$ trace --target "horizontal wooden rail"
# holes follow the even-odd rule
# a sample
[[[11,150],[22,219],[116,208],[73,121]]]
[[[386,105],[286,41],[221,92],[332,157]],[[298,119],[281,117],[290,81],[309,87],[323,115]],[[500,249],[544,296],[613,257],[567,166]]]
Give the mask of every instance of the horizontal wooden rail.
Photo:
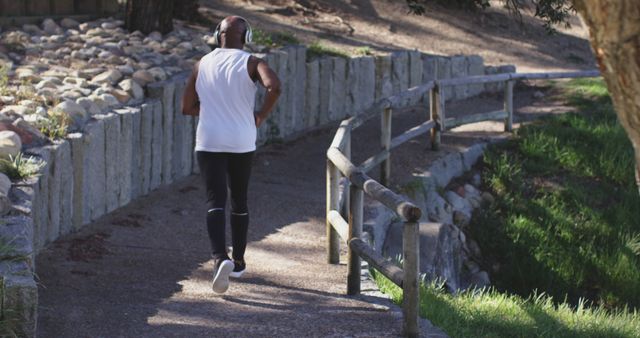
[[[365,193],[397,213],[404,221],[414,222],[420,219],[422,213],[420,209],[412,203],[382,185],[376,181],[372,179],[361,170],[353,165],[342,153],[339,149],[331,147],[327,152],[327,156],[342,173],[347,177],[352,184],[364,190]]]
[[[374,268],[380,272],[395,284],[401,287],[403,286],[403,279],[404,273],[402,269],[398,267],[375,251],[366,243],[361,238],[354,238],[349,243],[349,247],[363,259],[369,263]]]
[[[590,70],[588,71],[564,72],[538,73],[512,73],[512,79],[528,80],[543,79],[549,79],[572,78],[595,77],[601,76],[599,70]]]
[[[390,151],[386,150],[384,150],[379,153],[371,157],[363,162],[358,168],[364,172],[366,173],[368,172],[375,167],[385,161],[390,154]]]
[[[436,80],[436,84],[441,87],[461,85],[474,84],[478,84],[507,81],[512,79],[512,73],[502,73],[504,74],[488,75],[480,75],[464,77],[452,78],[448,79]]]
[[[435,127],[435,122],[430,120],[420,125],[415,127],[408,130],[402,134],[397,136],[390,141],[390,150],[384,150],[377,154],[369,158],[362,163],[358,168],[364,172],[368,172],[375,167],[383,162],[390,154],[393,149],[408,141],[409,140],[428,132]]]
[[[441,87],[462,85],[477,84],[496,82],[502,82],[512,80],[525,80],[548,79],[570,78],[593,77],[601,76],[599,70],[589,70],[587,71],[565,72],[535,73],[509,73],[490,75],[481,75],[455,78],[438,80],[435,81],[436,85]]]
[[[381,108],[394,108],[407,100],[410,100],[421,97],[432,89],[436,85],[436,81],[430,81],[421,85],[410,88],[400,93],[387,98],[386,100],[386,104],[383,104]]]
[[[391,149],[393,149],[408,141],[409,140],[428,132],[435,127],[435,121],[430,120],[420,125],[415,127],[414,127],[406,131],[402,134],[395,137],[391,140]]]
[[[447,118],[445,121],[446,128],[453,128],[461,125],[479,122],[483,121],[504,119],[508,117],[508,112],[501,110],[500,111],[496,111],[484,113],[480,113],[452,118]]]
[[[327,218],[333,227],[340,236],[345,243],[347,243],[348,239],[349,225],[347,221],[343,218],[337,210],[332,210],[327,214]]]

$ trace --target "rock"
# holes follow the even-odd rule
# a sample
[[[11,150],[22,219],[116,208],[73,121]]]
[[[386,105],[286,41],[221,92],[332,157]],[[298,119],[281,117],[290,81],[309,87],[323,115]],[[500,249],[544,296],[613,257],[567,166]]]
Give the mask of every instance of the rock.
[[[59,34],[63,34],[64,32],[62,28],[58,25],[57,25],[53,19],[48,18],[43,21],[42,26],[44,32],[50,35]]]
[[[118,85],[120,88],[130,94],[134,99],[139,100],[143,99],[144,97],[144,91],[140,85],[138,83],[131,79],[128,79],[121,81]]]
[[[76,28],[79,27],[79,22],[76,21],[76,20],[69,18],[63,18],[60,22],[60,26],[66,29]]]
[[[475,286],[477,288],[482,288],[490,286],[490,279],[488,273],[485,271],[479,271],[471,276],[470,281],[471,287]]]
[[[120,102],[119,101],[114,95],[110,94],[102,94],[98,96],[106,105],[106,107],[111,107],[119,105]]]
[[[123,90],[119,89],[112,89],[110,93],[117,99],[119,103],[124,104],[128,103],[132,98],[130,94],[127,92]]]
[[[86,68],[88,69],[83,69],[79,71],[78,72],[78,77],[81,77],[85,79],[90,79],[97,76],[105,71],[105,69],[103,68]]]
[[[6,96],[1,96],[0,94],[0,103],[2,103],[4,105],[10,105],[14,104],[16,99],[15,97],[10,95]]]
[[[30,34],[35,35],[42,35],[43,33],[43,31],[36,25],[30,24],[26,24],[22,26],[22,30]]]
[[[464,213],[470,218],[472,213],[472,207],[467,200],[466,200],[459,195],[452,191],[447,191],[445,194],[445,199],[452,205],[453,209]]]
[[[122,25],[124,23],[121,21],[113,21],[109,22],[106,22],[102,23],[101,27],[106,30],[111,30],[116,29]]]
[[[475,240],[471,239],[470,239],[466,242],[467,246],[469,255],[470,255],[476,259],[481,259],[482,257],[481,251],[478,244]]]
[[[38,90],[40,90],[44,88],[58,88],[60,84],[58,82],[54,81],[51,79],[46,79],[39,82],[35,85],[35,89]]]
[[[153,76],[155,80],[160,81],[164,81],[167,79],[167,75],[165,71],[160,67],[154,67],[147,70]]]
[[[131,76],[134,72],[135,71],[131,65],[126,64],[124,65],[116,66],[115,68],[125,76]]]
[[[93,83],[100,84],[105,83],[112,84],[112,85],[117,83],[123,78],[122,74],[118,71],[114,69],[110,69],[92,78],[91,82]]]
[[[82,97],[78,99],[77,98],[76,103],[83,107],[91,116],[102,113],[101,112],[101,108],[91,99],[86,97]]]
[[[147,36],[150,40],[158,42],[161,42],[162,40],[162,35],[161,33],[157,31],[153,31]]]
[[[0,115],[17,117],[19,116],[23,116],[28,114],[32,111],[28,107],[17,105],[12,105],[4,107],[1,111],[0,109]]]
[[[43,145],[47,142],[47,137],[37,128],[32,125],[22,118],[19,118],[13,122],[13,126],[15,127],[15,131],[20,135],[21,139],[23,145],[27,145],[31,147]]]
[[[17,78],[21,81],[27,81],[32,83],[35,82],[39,82],[41,79],[41,77],[35,73],[34,69],[28,68],[19,68],[15,71]]]
[[[492,194],[491,194],[487,192],[483,192],[481,195],[482,201],[488,204],[493,204],[495,201],[495,199]]]
[[[429,220],[436,222],[449,223],[453,223],[452,209],[451,205],[444,200],[435,190],[430,190],[426,196],[426,208]]]
[[[189,51],[193,49],[193,46],[191,42],[183,42],[177,45],[178,48],[181,48],[186,50]]]
[[[12,209],[12,203],[8,195],[12,184],[10,179],[4,174],[0,172],[0,215],[3,216],[10,212]]]
[[[470,221],[470,219],[468,215],[463,212],[456,210],[453,213],[453,223],[459,227],[461,228],[465,228],[469,225]]]
[[[478,173],[474,174],[471,180],[471,184],[477,188],[479,188],[480,187],[482,183],[480,174],[476,174]]]
[[[9,158],[10,155],[14,157],[18,155],[21,151],[22,147],[22,143],[20,138],[18,134],[13,131],[6,130],[4,131],[0,131],[0,158]]]
[[[63,83],[66,84],[81,88],[85,88],[88,87],[88,83],[85,78],[75,77],[68,77],[64,78]]]
[[[420,257],[420,271],[425,274],[427,281],[435,280],[437,278],[445,280],[447,288],[452,292],[457,291],[462,286],[461,281],[463,246],[459,236],[460,230],[455,225],[439,223],[420,223],[419,227],[421,252]],[[389,229],[384,246],[384,255],[392,259],[402,255],[402,235],[404,224],[401,222],[396,222]]]
[[[474,261],[469,259],[465,261],[464,264],[466,268],[470,274],[474,274],[480,271],[480,266]]]
[[[146,86],[146,85],[155,81],[153,74],[146,70],[139,70],[135,72],[134,72],[132,76],[133,80],[134,80],[139,84],[142,86]]]
[[[73,120],[73,124],[76,129],[81,129],[88,120],[89,116],[87,112],[84,107],[80,105],[73,101],[67,100],[57,105],[54,110],[65,114]]]

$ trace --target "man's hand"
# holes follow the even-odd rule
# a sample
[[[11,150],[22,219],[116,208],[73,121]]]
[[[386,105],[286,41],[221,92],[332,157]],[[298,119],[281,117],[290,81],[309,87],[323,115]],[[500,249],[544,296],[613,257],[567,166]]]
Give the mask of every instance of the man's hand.
[[[264,121],[264,118],[263,118],[257,113],[254,114],[255,120],[255,122],[256,128],[260,128],[260,127]]]

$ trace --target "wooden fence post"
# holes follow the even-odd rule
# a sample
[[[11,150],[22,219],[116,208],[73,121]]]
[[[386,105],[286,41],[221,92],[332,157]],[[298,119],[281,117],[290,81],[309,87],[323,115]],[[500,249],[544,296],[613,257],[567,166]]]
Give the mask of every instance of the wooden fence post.
[[[403,269],[404,273],[403,284],[403,299],[404,335],[410,337],[419,337],[419,288],[420,248],[419,223],[415,222],[405,222],[403,232]]]
[[[328,215],[331,210],[334,210],[338,211],[339,195],[339,180],[340,174],[336,166],[332,162],[331,160],[327,159],[327,181],[326,192],[327,196],[326,201],[326,214]],[[330,264],[339,264],[339,256],[340,240],[338,234],[333,227],[327,216],[326,223],[327,251],[327,262]]]
[[[381,127],[381,144],[383,151],[390,151],[391,141],[392,108],[385,108],[382,114]],[[381,178],[380,179],[380,183],[385,186],[389,186],[390,178],[390,171],[391,167],[390,156],[390,152],[382,163],[380,169]]]
[[[441,92],[441,88],[436,84],[430,91],[430,119],[436,123],[435,127],[431,129],[431,142],[432,150],[436,151],[439,149],[441,141],[441,131],[444,127],[443,122],[444,122],[441,110],[442,106],[440,102],[442,98]]]
[[[349,211],[350,213],[350,184],[346,184],[345,188],[344,186],[343,196],[345,196],[344,201],[342,207],[341,214],[344,219],[348,219]],[[343,153],[348,160],[351,161],[351,129],[349,129],[345,136],[344,148]]]
[[[354,238],[360,238],[362,234],[363,212],[363,200],[364,194],[363,190],[355,186],[352,186],[350,192],[350,199],[351,201],[349,217],[349,241]],[[347,295],[355,295],[360,293],[361,263],[361,257],[355,252],[354,252],[349,245],[348,254],[348,264],[347,287]]]
[[[507,113],[507,117],[505,120],[505,132],[512,132],[513,116],[513,95],[514,81],[510,80],[505,83],[504,98],[504,109]]]

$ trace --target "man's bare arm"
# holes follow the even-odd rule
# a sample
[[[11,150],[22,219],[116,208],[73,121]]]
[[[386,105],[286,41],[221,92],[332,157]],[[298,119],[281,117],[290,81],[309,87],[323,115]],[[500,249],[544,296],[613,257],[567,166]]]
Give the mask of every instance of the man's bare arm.
[[[281,93],[281,83],[277,75],[268,65],[264,60],[258,60],[257,73],[259,82],[266,88],[266,93],[262,107],[256,114],[256,126],[259,127],[266,119],[274,107]]]
[[[194,65],[193,73],[192,73],[187,81],[186,87],[182,99],[183,110],[182,112],[184,115],[199,116],[200,107],[200,103],[198,95],[196,89],[196,81],[198,74],[199,66],[199,62]]]

